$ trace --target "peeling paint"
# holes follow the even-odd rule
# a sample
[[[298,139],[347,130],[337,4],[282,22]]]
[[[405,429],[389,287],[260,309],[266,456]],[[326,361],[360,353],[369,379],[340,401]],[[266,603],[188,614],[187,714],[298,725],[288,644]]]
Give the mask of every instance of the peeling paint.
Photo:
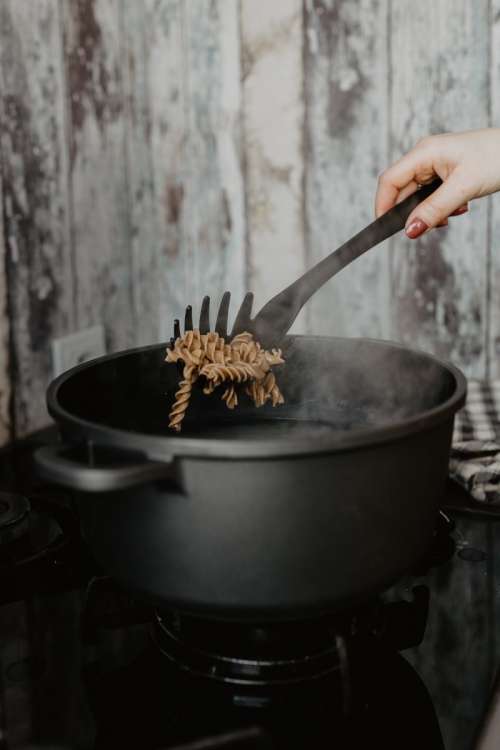
[[[358,13],[354,13],[346,2],[323,2],[314,2],[315,14],[308,19],[308,29],[314,33],[319,54],[323,56],[329,71],[328,109],[330,133],[332,137],[339,137],[350,132],[355,125],[357,115],[356,108],[368,86],[362,66],[366,59],[367,51],[365,45],[372,46],[374,42],[359,25]],[[362,50],[363,60],[359,59],[358,48]],[[357,43],[351,43],[352,39],[362,41],[362,46]],[[372,12],[376,13],[378,8],[374,8]],[[316,55],[311,49],[310,54]]]
[[[48,417],[45,406],[45,390],[51,375],[50,342],[67,329],[72,316],[71,248],[69,243],[66,182],[67,168],[63,138],[62,70],[53,61],[62,59],[58,6],[51,0],[41,0],[33,6],[21,3],[3,3],[0,9],[0,83],[2,94],[0,105],[0,133],[5,233],[6,240],[5,257],[8,283],[11,341],[11,377],[14,385],[13,400],[14,430],[18,437],[47,423]]]
[[[243,296],[245,271],[244,212],[244,189],[241,165],[241,54],[238,4],[216,0],[208,7],[193,0],[189,0],[185,5],[186,51],[186,97],[190,103],[187,127],[184,213],[183,234],[184,247],[191,249],[186,281],[190,298],[199,303],[205,294],[209,294],[215,299],[220,298],[227,288],[238,298]]]
[[[184,197],[184,188],[182,184],[166,184],[166,198],[167,218],[167,222],[171,224],[176,223],[180,220],[181,213]]]
[[[71,26],[66,37],[66,53],[69,87],[71,92],[70,101],[71,122],[73,131],[72,148],[72,156],[74,161],[76,146],[76,135],[83,127],[86,118],[91,114],[103,130],[107,124],[121,115],[123,104],[115,83],[120,76],[119,70],[110,70],[105,63],[103,52],[105,42],[96,13],[96,0],[75,0],[71,4]]]
[[[272,28],[266,27],[260,30],[258,34],[246,34],[242,55],[242,80],[245,80],[251,73],[256,63],[262,58],[269,54],[274,56],[279,53],[280,48],[286,45],[289,41],[290,36],[293,32],[299,21],[299,12],[293,13],[278,23],[273,24]],[[275,8],[279,3],[275,1]]]
[[[399,308],[400,327],[408,341],[429,327],[429,321],[439,321],[440,332],[435,343],[439,349],[439,354],[449,357],[460,328],[459,290],[453,266],[444,256],[439,237],[431,232],[406,258],[406,275],[405,288],[414,290],[412,295],[403,294]]]
[[[72,238],[74,246],[74,268],[77,290],[75,297],[75,314],[79,329],[102,323],[112,350],[123,349],[135,344],[135,325],[133,305],[133,276],[131,270],[131,251],[132,235],[129,214],[130,201],[126,157],[127,134],[129,125],[125,115],[127,100],[124,84],[126,55],[121,38],[121,0],[79,0],[74,3],[62,3],[62,15],[67,63],[67,94],[72,100],[68,131],[71,157],[70,192],[72,215]]]
[[[302,191],[304,158],[302,143],[304,114],[303,67],[303,16],[302,3],[298,0],[279,0],[270,4],[264,0],[245,0],[242,4],[242,26],[245,75],[243,82],[244,126],[244,139],[247,203],[247,232],[249,247],[249,288],[256,293],[256,309],[304,272],[306,254],[303,215]],[[294,328],[297,332],[304,331],[305,323],[303,315]]]
[[[29,346],[32,352],[45,351],[50,345],[54,321],[58,318],[61,296],[58,284],[52,280],[50,288],[43,297],[33,291],[40,276],[51,277],[53,273],[51,257],[47,255],[44,249],[58,242],[58,228],[54,227],[51,200],[51,191],[47,189],[47,176],[50,170],[44,157],[44,152],[38,144],[37,136],[30,128],[31,114],[27,104],[17,95],[5,93],[4,98],[5,115],[1,120],[4,148],[9,151],[9,157],[5,161],[3,173],[5,201],[9,208],[7,213],[9,242],[6,261],[9,279],[15,279],[17,266],[22,265],[28,275],[29,303],[24,313],[28,316]],[[25,78],[23,89],[27,91],[27,82],[23,71],[20,66],[17,73]],[[16,293],[14,284],[13,303],[16,308]]]
[[[367,0],[357,4],[344,0],[317,0],[306,4],[304,69],[305,79],[305,221],[307,229],[310,263],[317,262],[372,221],[376,177],[388,164],[387,134],[388,128],[388,82],[389,72],[385,38],[388,5]],[[310,329],[315,333],[389,338],[391,310],[390,299],[389,252],[387,244],[365,256],[320,290],[309,304]]]
[[[231,206],[229,198],[227,191],[224,188],[221,193],[221,212],[223,220],[223,224],[226,236],[230,235],[233,225],[231,213]]]

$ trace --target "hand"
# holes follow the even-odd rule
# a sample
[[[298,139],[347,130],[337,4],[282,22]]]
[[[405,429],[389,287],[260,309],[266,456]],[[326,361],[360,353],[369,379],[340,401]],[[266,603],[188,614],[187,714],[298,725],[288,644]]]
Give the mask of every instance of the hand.
[[[431,228],[446,225],[448,217],[463,214],[468,210],[468,201],[500,190],[500,127],[453,134],[444,134],[426,137],[381,175],[378,184],[375,209],[377,218],[382,214],[417,190],[419,184],[426,184],[438,176],[443,180],[443,184],[414,210],[407,220],[405,232],[409,238],[415,239]]]

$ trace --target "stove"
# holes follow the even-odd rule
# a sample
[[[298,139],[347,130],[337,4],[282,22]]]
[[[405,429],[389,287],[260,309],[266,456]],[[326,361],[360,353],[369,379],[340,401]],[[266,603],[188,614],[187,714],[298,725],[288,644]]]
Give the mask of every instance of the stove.
[[[37,480],[30,463],[34,447],[54,438],[49,431],[6,450],[0,460],[0,748],[74,748],[85,750],[120,747],[138,749],[267,748],[299,750],[321,747],[363,748],[374,743],[388,749],[456,750],[456,745],[445,744],[450,719],[441,715],[442,700],[435,701],[418,666],[426,647],[428,622],[432,619],[432,591],[440,586],[459,558],[461,565],[481,565],[487,553],[463,543],[462,521],[441,512],[430,552],[406,579],[379,597],[356,608],[307,621],[276,623],[233,623],[197,618],[172,610],[156,610],[151,603],[137,600],[99,568],[82,542],[71,495]]]

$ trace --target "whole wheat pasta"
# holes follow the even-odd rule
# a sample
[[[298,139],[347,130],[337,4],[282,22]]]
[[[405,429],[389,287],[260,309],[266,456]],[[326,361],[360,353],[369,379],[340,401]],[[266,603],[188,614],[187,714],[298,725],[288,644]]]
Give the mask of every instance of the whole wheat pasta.
[[[181,423],[184,418],[187,408],[188,408],[193,384],[197,378],[197,374],[193,365],[186,365],[183,370],[183,379],[180,383],[175,395],[175,400],[169,416],[169,427],[178,431],[181,429]]]
[[[201,334],[199,330],[192,330],[179,337],[167,351],[166,362],[183,364],[183,378],[175,395],[175,399],[170,415],[169,427],[179,432],[188,407],[194,383],[200,378],[204,381],[203,393],[210,396],[220,385],[227,384],[222,396],[228,408],[233,409],[238,405],[238,386],[242,383],[246,384],[245,391],[259,408],[269,401],[275,406],[285,402],[271,368],[284,362],[280,350],[265,351],[249,332],[238,334],[229,343],[215,332]]]
[[[221,398],[225,401],[228,408],[233,409],[238,403],[238,399],[235,387],[231,384],[224,392]]]

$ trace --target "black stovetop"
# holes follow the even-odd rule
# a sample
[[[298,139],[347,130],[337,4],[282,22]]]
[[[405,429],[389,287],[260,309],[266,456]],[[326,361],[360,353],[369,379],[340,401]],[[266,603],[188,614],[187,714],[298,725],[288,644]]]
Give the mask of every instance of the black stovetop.
[[[487,704],[496,665],[500,660],[497,621],[500,616],[500,555],[494,555],[500,528],[493,518],[472,514],[465,495],[451,485],[443,502],[454,510],[441,517],[432,553],[418,570],[383,595],[354,612],[338,613],[320,621],[278,625],[222,625],[188,618],[176,612],[155,612],[147,603],[136,601],[99,570],[81,542],[71,496],[36,479],[30,464],[33,447],[54,437],[49,431],[2,452],[0,459],[0,490],[30,498],[29,533],[0,532],[0,720],[0,750],[11,748],[114,748],[263,748],[364,747],[374,744],[386,748],[422,748],[471,749]],[[14,501],[12,507],[21,519],[24,506]]]

